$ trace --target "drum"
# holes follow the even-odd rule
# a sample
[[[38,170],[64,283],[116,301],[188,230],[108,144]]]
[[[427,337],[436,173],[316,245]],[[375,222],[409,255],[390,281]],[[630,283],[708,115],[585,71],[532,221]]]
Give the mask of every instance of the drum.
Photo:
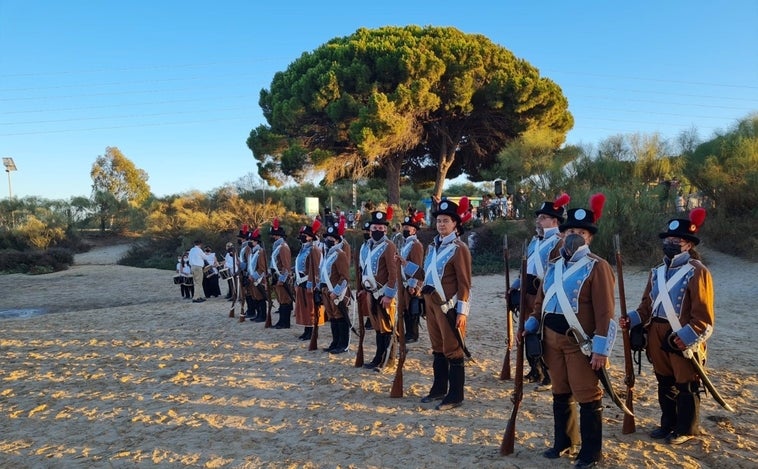
[[[183,283],[181,275],[177,275],[173,277],[173,283],[176,285],[180,285]]]
[[[224,269],[220,269],[218,273],[221,279],[222,279],[226,280],[231,278],[231,276],[230,272],[228,268],[222,268]]]
[[[194,285],[192,276],[183,276],[183,284],[186,286],[192,286]]]

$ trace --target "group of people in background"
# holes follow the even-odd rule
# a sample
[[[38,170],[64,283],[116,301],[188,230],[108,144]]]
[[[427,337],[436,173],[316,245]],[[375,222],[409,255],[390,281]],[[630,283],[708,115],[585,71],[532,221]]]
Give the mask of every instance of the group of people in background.
[[[524,328],[516,333],[516,342],[525,341],[530,370],[526,378],[537,383],[540,390],[552,390],[553,444],[542,454],[549,460],[571,455],[577,468],[594,467],[602,460],[602,396],[613,391],[605,371],[617,335],[636,326],[646,338],[646,354],[653,366],[658,386],[658,401],[662,412],[659,426],[650,436],[677,446],[699,435],[700,376],[687,356],[705,362],[705,342],[712,333],[714,320],[712,278],[694,248],[700,242],[697,234],[706,214],[703,209],[693,210],[689,219],[672,219],[661,234],[663,262],[652,269],[639,306],[618,322],[614,320],[616,279],[609,262],[590,251],[605,201],[603,194],[593,195],[587,208],[567,208],[571,198],[563,193],[553,201],[545,201],[535,213],[535,235],[528,244],[525,283],[514,282],[507,293],[524,295]],[[243,296],[247,306],[244,318],[258,323],[266,320],[266,303],[277,297],[278,329],[290,329],[293,312],[295,325],[303,328],[298,340],[310,340],[315,328],[330,323],[331,341],[323,350],[332,354],[347,353],[355,326],[351,309],[357,309],[357,319],[375,331],[374,356],[362,368],[379,372],[387,366],[398,334],[398,321],[403,321],[407,343],[419,340],[419,326],[423,318],[431,345],[431,387],[420,403],[436,403],[436,410],[460,408],[464,400],[466,335],[471,308],[472,265],[470,248],[461,239],[464,224],[473,216],[466,197],[458,202],[435,199],[431,213],[437,234],[426,247],[416,237],[424,221],[424,214],[410,209],[400,222],[393,221],[392,207],[372,210],[361,226],[364,240],[355,253],[343,235],[349,223],[345,215],[329,219],[323,230],[320,218],[298,229],[300,248],[293,261],[285,230],[274,219],[269,234],[271,253],[264,251],[259,230],[240,229],[236,246],[229,242],[223,266],[231,273],[228,298]],[[205,266],[219,267],[214,254],[199,241],[177,263],[177,272],[201,285]],[[182,285],[183,295],[202,302],[196,291]],[[357,266],[357,282],[351,282],[351,263]],[[394,239],[391,224],[396,224]]]
[[[200,303],[211,297],[219,297],[221,293],[219,283],[220,273],[224,267],[219,262],[215,253],[210,246],[203,247],[202,240],[196,240],[192,248],[177,259],[176,272],[174,283],[179,285],[182,298],[191,300],[196,303]]]

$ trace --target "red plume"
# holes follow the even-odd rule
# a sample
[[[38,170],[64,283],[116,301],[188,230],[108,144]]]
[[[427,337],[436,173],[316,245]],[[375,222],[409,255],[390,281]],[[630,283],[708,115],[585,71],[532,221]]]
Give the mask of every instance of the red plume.
[[[259,228],[257,228],[253,231],[252,236],[254,238],[258,238],[260,236],[260,232]]]
[[[249,228],[248,224],[243,224],[241,229],[242,233],[248,233],[249,229]]]
[[[317,219],[316,218],[311,226],[312,232],[315,234],[313,235],[317,234],[318,231],[321,226],[321,222]]]
[[[275,218],[273,221],[272,225],[274,230],[278,230],[279,228],[279,222],[278,218]]]
[[[388,205],[386,209],[387,221],[389,221],[392,219],[394,211],[392,206],[390,205]]]
[[[412,222],[417,224],[423,221],[425,217],[425,216],[424,212],[418,210],[412,218]]]
[[[565,206],[566,205],[570,202],[570,197],[568,194],[564,193],[554,200],[553,207],[554,209],[558,209]]]
[[[689,215],[690,220],[695,226],[699,228],[703,223],[706,217],[706,210],[700,206],[696,208],[692,209]]]
[[[337,228],[337,232],[341,238],[344,234],[346,229],[346,219],[344,216],[340,216],[339,223]]]
[[[469,201],[468,197],[464,196],[459,201],[457,213],[460,216],[464,215],[469,209]]]
[[[597,222],[601,218],[603,209],[606,199],[605,195],[601,193],[597,193],[590,197],[590,208],[594,214],[594,218],[593,222]]]

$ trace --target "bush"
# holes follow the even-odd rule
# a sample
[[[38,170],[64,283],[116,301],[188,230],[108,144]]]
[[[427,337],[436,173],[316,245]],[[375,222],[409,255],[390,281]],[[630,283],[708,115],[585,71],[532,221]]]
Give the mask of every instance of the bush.
[[[0,272],[9,273],[44,274],[68,269],[73,262],[73,254],[70,250],[61,248],[52,248],[45,251],[21,251],[10,249],[0,250]]]

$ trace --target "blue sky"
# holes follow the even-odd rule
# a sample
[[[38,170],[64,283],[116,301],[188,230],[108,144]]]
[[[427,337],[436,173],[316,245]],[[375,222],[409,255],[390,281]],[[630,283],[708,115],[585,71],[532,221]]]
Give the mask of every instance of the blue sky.
[[[413,24],[455,27],[467,33],[480,33],[523,58],[561,86],[576,121],[567,143],[595,145],[612,134],[657,133],[673,142],[680,132],[696,127],[702,139],[727,129],[758,108],[758,0],[719,2],[689,0],[620,2],[518,1],[307,1],[268,2],[246,1],[70,1],[0,0],[0,156],[13,158],[19,171],[10,173],[14,197],[37,196],[56,199],[91,194],[90,166],[110,146],[118,147],[136,166],[147,171],[152,191],[159,196],[196,190],[207,192],[255,171],[255,161],[244,143],[251,129],[265,122],[258,104],[259,91],[270,86],[272,77],[304,53],[335,37],[350,35],[358,28]],[[0,183],[0,197],[8,197],[8,178]]]

